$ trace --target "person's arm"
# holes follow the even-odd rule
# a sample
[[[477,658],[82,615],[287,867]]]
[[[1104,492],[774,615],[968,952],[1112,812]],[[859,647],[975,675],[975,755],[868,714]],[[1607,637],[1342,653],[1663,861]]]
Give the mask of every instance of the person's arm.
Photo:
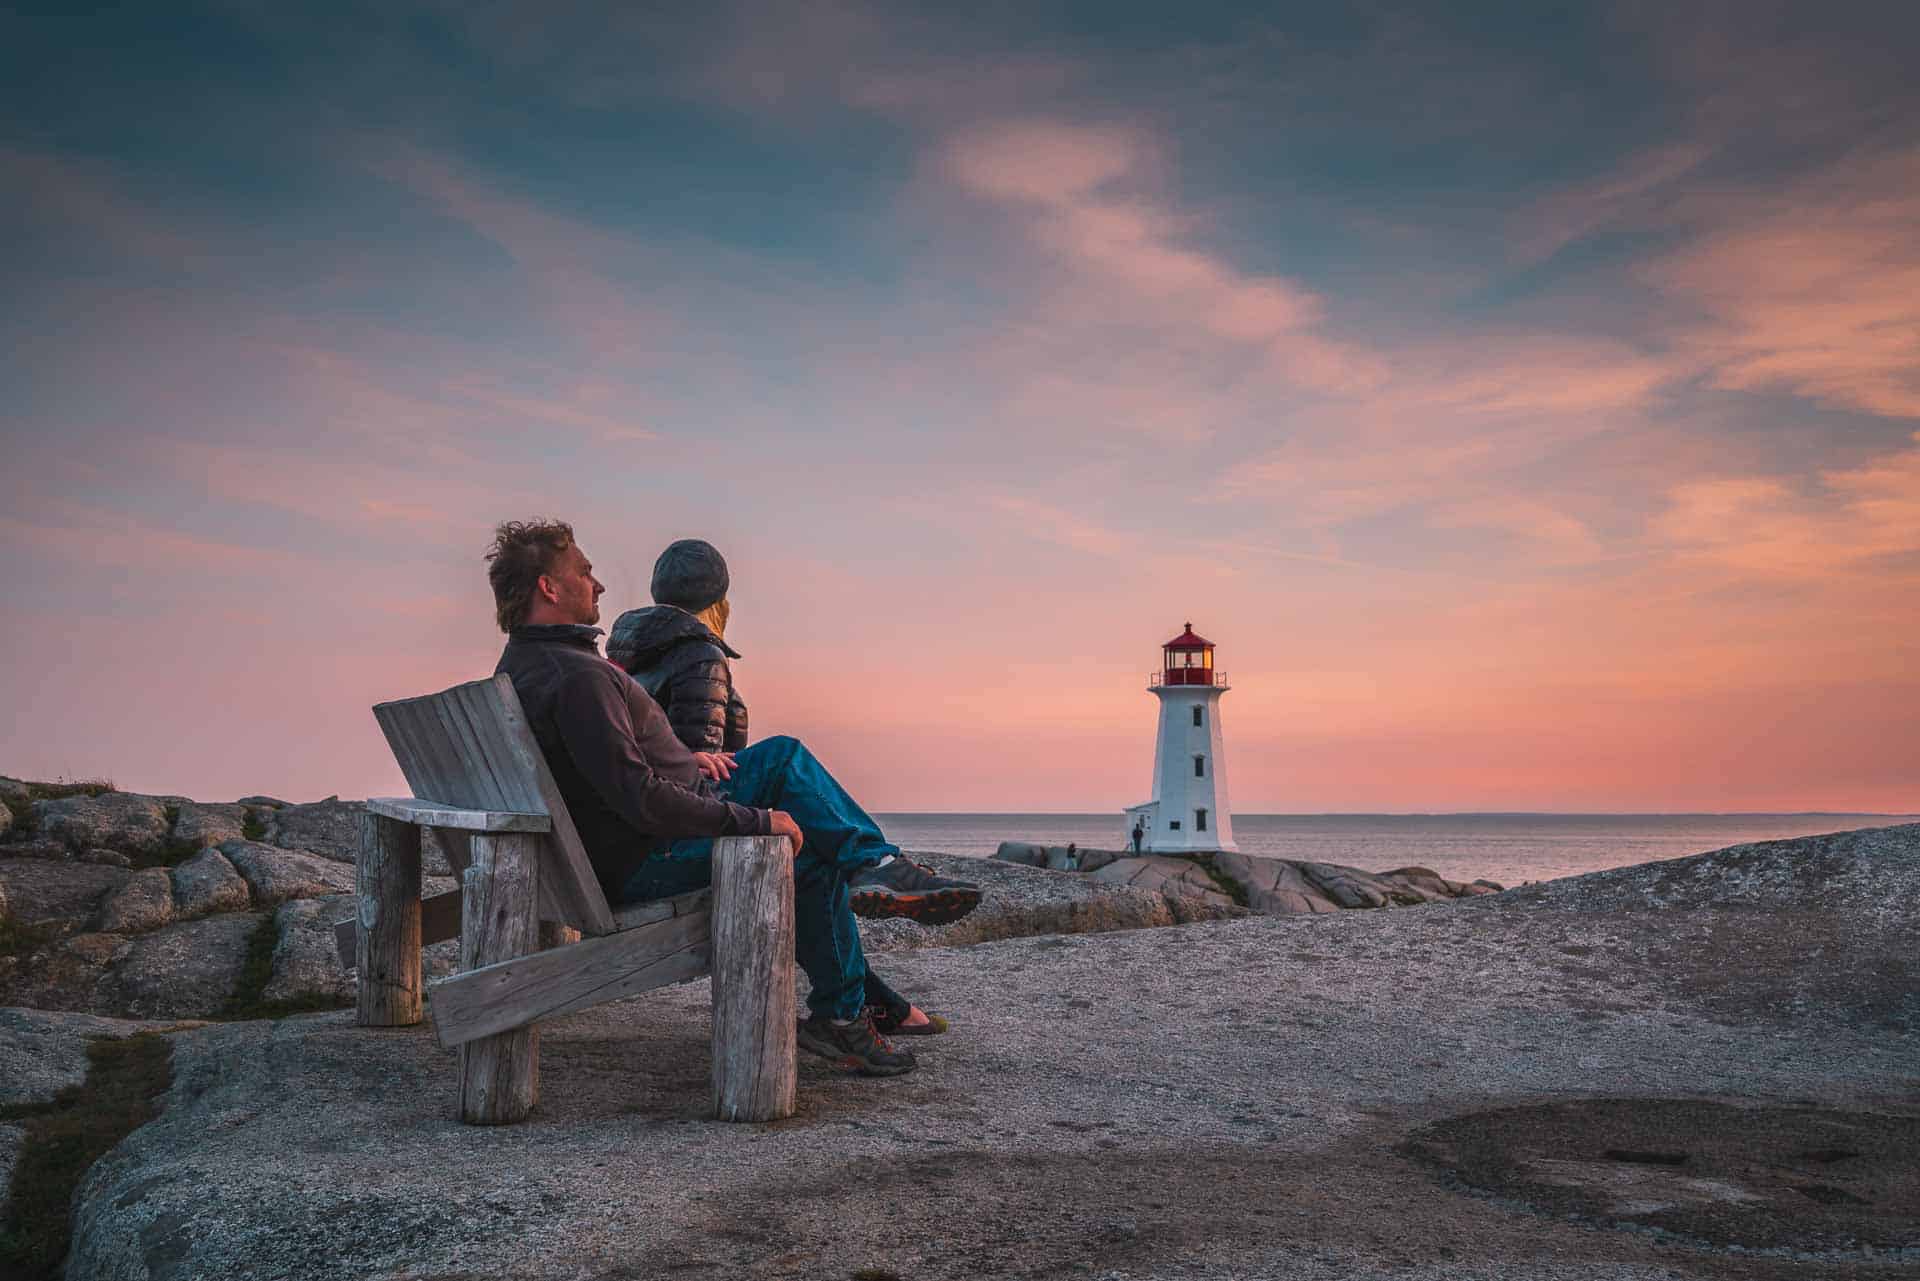
[[[667,708],[668,718],[676,737],[693,752],[717,752],[724,748],[728,703],[731,693],[731,675],[726,656],[712,644],[686,645],[667,680],[666,695],[661,701]]]
[[[584,778],[610,808],[642,833],[678,837],[770,834],[774,829],[770,812],[703,795],[658,774],[640,751],[622,684],[630,680],[610,665],[596,666],[568,676],[556,694],[555,721],[566,749]]]

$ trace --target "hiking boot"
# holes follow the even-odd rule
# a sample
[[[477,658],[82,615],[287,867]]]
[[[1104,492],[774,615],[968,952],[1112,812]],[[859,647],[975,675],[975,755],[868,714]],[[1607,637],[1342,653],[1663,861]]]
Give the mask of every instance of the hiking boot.
[[[927,1022],[917,1025],[907,1025],[904,1021],[911,1013],[911,1005],[907,1010],[897,1012],[880,1005],[868,1005],[865,1010],[872,1018],[876,1032],[886,1036],[929,1036],[943,1034],[949,1030],[949,1022],[943,1016],[924,1012]]]
[[[980,903],[981,889],[975,884],[939,876],[926,867],[898,855],[883,863],[865,869],[851,879],[851,909],[858,915],[871,918],[905,917],[923,925],[941,925],[962,919]]]
[[[912,1053],[894,1046],[875,1031],[871,1017],[863,1010],[861,1017],[846,1025],[838,1025],[826,1016],[816,1014],[798,1023],[796,1035],[798,1047],[834,1062],[839,1067],[872,1076],[890,1076],[903,1074],[914,1069],[916,1061]]]

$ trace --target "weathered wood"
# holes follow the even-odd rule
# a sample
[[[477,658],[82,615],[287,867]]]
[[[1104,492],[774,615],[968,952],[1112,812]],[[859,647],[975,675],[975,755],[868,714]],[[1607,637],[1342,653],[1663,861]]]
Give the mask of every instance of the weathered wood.
[[[370,811],[362,815],[360,849],[356,865],[357,916],[356,961],[357,1022],[364,1026],[404,1026],[418,1023],[422,1016],[422,989],[420,873],[420,833],[417,827]]]
[[[702,889],[669,898],[652,900],[623,907],[616,912],[615,919],[620,930],[627,930],[642,925],[675,917],[710,912],[712,904],[712,890]]]
[[[710,962],[708,915],[700,913],[672,918],[609,935],[585,939],[570,946],[505,960],[433,982],[430,989],[430,1011],[436,1036],[442,1046],[461,1045],[517,1027],[690,979],[707,972]]]
[[[461,877],[471,861],[471,848],[472,832],[451,828],[435,829],[435,835],[447,860],[450,870],[455,877]]]
[[[730,837],[716,842],[713,855],[713,988],[712,1079],[715,1116],[728,1121],[768,1121],[793,1115],[795,1103],[794,919],[791,848],[783,836]]]
[[[373,710],[417,799],[464,809],[547,814],[553,824],[549,876],[542,879],[543,915],[599,936],[614,930],[613,918],[573,823],[525,719],[509,677],[503,674],[422,697],[380,704]]]
[[[411,798],[377,797],[366,800],[368,810],[402,821],[420,825],[480,832],[549,832],[552,826],[550,817],[543,812],[536,813],[456,808],[442,803]]]
[[[420,944],[424,947],[460,936],[463,893],[457,889],[420,900]],[[355,917],[335,923],[336,946],[343,968],[351,969],[358,965],[359,919]]]
[[[536,834],[478,834],[472,842],[472,862],[464,875],[461,961],[463,970],[475,970],[535,953],[538,945],[538,888],[541,848],[546,839]],[[463,1044],[460,1051],[461,1120],[474,1124],[505,1124],[525,1119],[538,1101],[538,1033],[533,1026],[519,1026]]]

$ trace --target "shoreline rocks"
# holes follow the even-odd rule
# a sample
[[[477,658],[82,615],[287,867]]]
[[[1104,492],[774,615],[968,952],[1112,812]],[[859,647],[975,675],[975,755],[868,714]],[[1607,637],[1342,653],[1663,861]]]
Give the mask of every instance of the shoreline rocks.
[[[1344,910],[1416,905],[1504,892],[1504,887],[1492,881],[1454,882],[1426,868],[1408,867],[1377,874],[1339,865],[1221,851],[1177,855],[1052,846],[1003,841],[993,860],[1058,872],[1078,873],[1095,881],[1156,892],[1171,900],[1190,897],[1211,905],[1239,904],[1259,915],[1323,914]]]

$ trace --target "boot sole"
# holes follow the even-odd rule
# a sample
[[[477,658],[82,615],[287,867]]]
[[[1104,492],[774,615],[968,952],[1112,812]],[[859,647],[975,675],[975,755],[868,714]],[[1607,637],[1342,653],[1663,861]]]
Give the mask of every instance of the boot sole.
[[[873,890],[855,891],[851,896],[851,907],[856,915],[872,919],[905,918],[924,925],[942,925],[962,919],[980,905],[981,893],[977,890],[948,889],[916,894],[904,894]]]

